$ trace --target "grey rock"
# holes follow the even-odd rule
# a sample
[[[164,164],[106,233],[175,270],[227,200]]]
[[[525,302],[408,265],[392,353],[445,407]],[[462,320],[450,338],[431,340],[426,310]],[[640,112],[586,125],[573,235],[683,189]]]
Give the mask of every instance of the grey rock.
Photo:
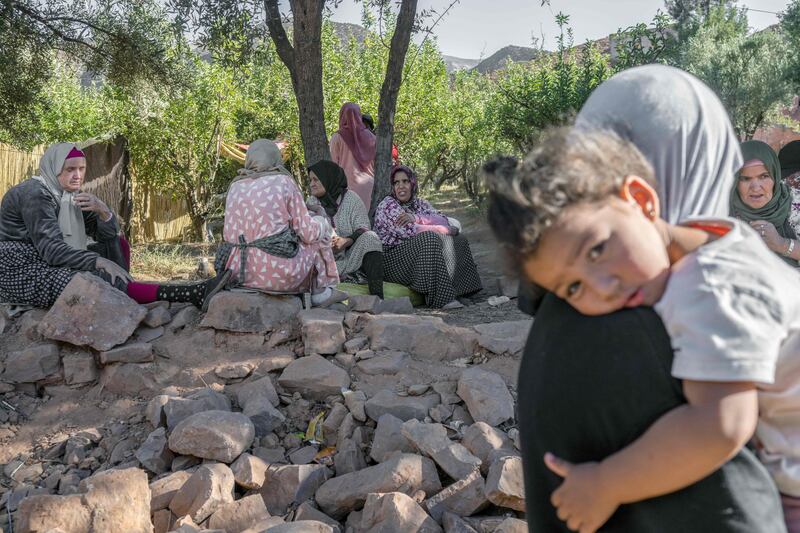
[[[242,408],[245,408],[249,402],[256,401],[260,398],[266,399],[272,406],[277,407],[280,401],[270,377],[266,376],[259,379],[255,379],[242,384],[237,389],[237,401]]]
[[[190,416],[178,424],[172,432],[169,438],[169,446],[172,452],[229,463],[235,459],[252,444],[255,434],[255,430],[252,423],[248,417],[240,413],[233,413],[226,411],[204,411]]]
[[[168,324],[172,320],[172,316],[167,306],[158,306],[149,310],[143,320],[143,322],[146,326],[154,328]]]
[[[414,308],[409,297],[401,297],[397,298],[387,299],[380,303],[377,312],[383,314],[409,315],[414,314]]]
[[[232,463],[230,467],[234,475],[234,479],[238,485],[246,489],[260,489],[264,484],[267,470],[269,466],[266,462],[259,458],[244,452]]]
[[[349,310],[355,312],[378,313],[381,305],[381,299],[375,295],[351,295],[348,300],[348,306]]]
[[[234,291],[222,291],[211,300],[208,311],[202,321],[200,326],[229,331],[252,333],[268,333],[276,329],[282,324],[293,319],[302,308],[300,300],[292,296],[275,296],[258,293],[253,293]]]
[[[493,531],[493,533],[528,533],[528,524],[523,520],[511,517],[508,517],[499,524]]]
[[[334,533],[341,533],[342,529],[340,523],[330,517],[312,505],[311,502],[305,502],[297,508],[295,515],[295,521],[301,521],[312,520],[324,523],[328,525],[333,529]]]
[[[496,354],[502,354],[517,355],[521,353],[527,339],[533,320],[529,319],[527,320],[500,322],[476,325],[472,327],[478,334],[478,344],[482,347]]]
[[[159,427],[148,435],[147,439],[136,452],[135,456],[140,463],[148,470],[156,474],[160,474],[169,470],[174,459],[174,455],[167,445],[166,431],[163,427]]]
[[[368,375],[394,375],[408,367],[409,361],[408,353],[395,351],[389,351],[366,360],[359,361],[356,366],[356,369]]]
[[[475,421],[482,421],[492,426],[496,426],[514,417],[514,402],[503,379],[499,374],[473,367],[464,370],[458,384],[457,393],[464,401],[471,415]]]
[[[469,475],[447,487],[424,502],[424,506],[435,520],[442,523],[444,512],[450,512],[460,516],[469,516],[487,507],[489,503],[484,493],[484,480],[479,471],[474,470]]]
[[[477,346],[478,335],[472,330],[446,324],[440,318],[434,317],[410,315],[366,315],[366,324],[362,332],[370,338],[370,347],[374,350],[398,350],[430,361],[448,361],[471,356]]]
[[[113,364],[105,367],[101,375],[101,383],[104,390],[116,394],[135,397],[145,395],[156,388],[156,384],[153,377],[153,370],[151,365],[147,364]]]
[[[38,329],[43,336],[50,339],[67,342],[77,346],[90,346],[99,351],[106,351],[128,340],[146,314],[147,310],[113,287],[99,278],[87,273],[81,272],[76,274],[65,288],[53,306],[40,323]]]
[[[335,519],[341,518],[349,512],[363,504],[370,493],[399,492],[414,494],[418,490],[422,490],[427,495],[433,495],[442,489],[434,463],[429,459],[414,454],[397,454],[380,464],[327,480],[316,492],[316,500],[322,511]]]
[[[177,397],[169,397],[163,407],[163,411],[166,418],[167,428],[171,431],[181,422],[192,415],[206,411],[216,410],[225,411],[231,411],[230,400],[223,394],[207,388],[202,388],[190,394],[185,398]]]
[[[99,374],[94,357],[91,353],[83,352],[76,352],[63,355],[62,360],[65,382],[69,385],[76,385],[94,382],[98,379]]]
[[[349,340],[344,343],[343,347],[346,352],[350,354],[354,354],[363,349],[368,345],[369,339],[365,337],[356,337]]]
[[[463,437],[461,442],[468,450],[482,461],[482,471],[486,474],[491,464],[489,457],[491,453],[497,450],[506,450],[510,452],[513,448],[513,444],[505,433],[491,426],[484,422],[476,422],[464,431]]]
[[[341,350],[346,339],[343,324],[344,314],[326,309],[310,309],[299,313],[298,317],[300,321],[302,338],[306,355],[317,354],[335,354]]]
[[[154,355],[152,345],[148,343],[129,343],[107,351],[100,352],[99,356],[101,364],[120,363],[144,363],[154,361]]]
[[[217,366],[214,371],[217,376],[223,379],[227,380],[242,379],[248,377],[255,367],[251,363],[243,362],[239,363],[235,363]]]
[[[479,532],[457,515],[447,511],[442,513],[442,523],[445,533],[477,533]]]
[[[30,383],[46,379],[58,374],[60,370],[60,351],[57,345],[52,343],[33,345],[21,351],[8,353],[5,363],[5,370],[2,376],[3,380],[10,383]]]
[[[362,514],[361,525],[362,530],[377,533],[409,532],[422,533],[441,533],[442,529],[436,521],[424,511],[417,502],[407,495],[401,492],[391,492],[387,494],[368,494]]]
[[[195,523],[199,523],[209,517],[219,508],[234,501],[234,477],[229,467],[219,463],[201,465],[182,486],[176,493],[169,505],[170,510],[177,516],[182,517],[188,515]]]
[[[262,499],[259,494],[252,494],[236,501],[224,504],[218,507],[208,520],[207,528],[222,530],[228,533],[240,533],[262,521],[271,518]]]
[[[525,502],[524,483],[521,457],[510,457],[502,457],[491,465],[486,481],[485,492],[487,499],[496,505],[502,507],[510,508],[518,511],[525,512]]]
[[[439,399],[438,395],[434,394],[418,397],[406,397],[400,396],[393,392],[388,390],[381,390],[367,401],[365,408],[367,416],[376,421],[383,415],[388,413],[404,421],[414,418],[419,420],[423,420],[427,416],[430,409],[439,404]]]
[[[446,429],[441,424],[427,424],[414,419],[403,423],[402,433],[422,454],[431,458],[452,478],[457,480],[468,477],[472,472],[479,469],[481,465],[481,460],[474,456],[460,443],[454,443],[449,440]]]
[[[322,465],[287,465],[275,467],[268,472],[265,482],[260,491],[269,512],[273,515],[284,515],[290,505],[304,502],[313,498],[315,492],[331,475],[330,469]]]
[[[346,371],[329,362],[319,355],[310,355],[293,361],[283,372],[278,381],[283,388],[291,392],[299,392],[305,397],[318,400],[324,400],[327,396],[340,394],[341,389],[350,387],[350,378]]]
[[[184,484],[192,475],[189,471],[180,471],[152,481],[149,486],[151,494],[150,505],[150,512],[153,513],[159,510],[168,508],[171,501]]]
[[[396,452],[414,452],[416,448],[402,434],[403,421],[396,417],[388,413],[379,417],[375,431],[371,448],[370,455],[373,460],[377,462],[382,462]]]

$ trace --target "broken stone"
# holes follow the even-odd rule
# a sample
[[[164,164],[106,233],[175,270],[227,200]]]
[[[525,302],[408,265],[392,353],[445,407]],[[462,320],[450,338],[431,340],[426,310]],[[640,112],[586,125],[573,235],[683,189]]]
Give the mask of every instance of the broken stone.
[[[64,376],[66,384],[71,385],[76,385],[94,382],[97,380],[99,374],[94,357],[91,353],[81,352],[75,352],[64,355],[62,359],[64,371]]]
[[[328,516],[312,505],[312,502],[305,502],[296,509],[294,520],[297,521],[307,521],[311,520],[321,522],[327,524],[333,529],[334,533],[341,533],[341,527],[340,523]]]
[[[165,394],[161,394],[154,397],[149,401],[145,409],[145,417],[155,429],[156,427],[166,426],[166,415],[164,414],[163,407],[167,404],[171,397]]]
[[[366,394],[362,391],[355,391],[347,390],[342,392],[342,394],[345,400],[345,404],[355,419],[361,422],[366,422],[366,417],[365,407],[366,401]]]
[[[487,499],[498,506],[525,512],[525,500],[522,461],[520,457],[507,456],[496,461],[490,467],[486,482],[485,491]]]
[[[361,470],[333,478],[325,482],[316,492],[316,500],[322,511],[335,519],[341,518],[351,510],[362,505],[370,493],[398,492],[413,494],[418,490],[422,490],[428,495],[432,495],[442,490],[435,465],[430,459],[411,454],[397,454],[384,462]]]
[[[437,382],[432,385],[433,390],[439,394],[441,398],[441,403],[445,405],[452,405],[460,403],[462,400],[456,393],[457,385],[457,381],[440,381],[442,382]]]
[[[285,449],[281,446],[274,447],[258,447],[253,450],[253,455],[254,455],[269,465],[280,463],[286,463],[288,462],[285,455]]]
[[[427,360],[438,361],[448,361],[471,356],[477,346],[477,334],[469,329],[449,325],[436,317],[410,315],[406,316],[390,315],[365,315],[367,321],[362,333],[370,337],[370,347],[374,350],[395,350],[405,352]]]
[[[378,420],[373,439],[370,455],[375,462],[383,462],[390,456],[396,452],[415,452],[414,446],[402,435],[403,421],[396,417],[388,413],[381,416]]]
[[[38,330],[46,338],[62,341],[78,346],[90,346],[99,351],[106,351],[128,340],[147,313],[146,309],[135,302],[127,296],[99,278],[88,273],[80,272],[75,274],[39,325]]]
[[[211,301],[208,311],[202,321],[201,326],[227,331],[251,333],[268,333],[279,327],[282,323],[290,321],[302,308],[300,300],[293,296],[278,296],[236,291],[221,291]]]
[[[429,410],[429,415],[433,421],[440,423],[447,421],[453,414],[453,407],[448,405],[441,404]]]
[[[99,473],[82,481],[80,487],[81,494],[68,496],[31,496],[22,501],[19,508],[20,523],[14,529],[24,532],[52,531],[61,530],[66,532],[81,531],[107,531],[112,530],[139,533],[151,533],[152,529],[149,510],[150,493],[145,472],[135,468],[121,470],[110,470]]]
[[[348,413],[348,409],[341,403],[335,403],[323,423],[323,434],[326,442],[332,442],[335,440],[338,429]]]
[[[409,297],[405,296],[403,297],[387,299],[380,303],[378,310],[379,313],[384,314],[409,315],[414,314],[414,307]]]
[[[379,297],[375,295],[350,295],[348,302],[348,307],[350,311],[364,313],[375,313],[379,312],[380,303],[381,301]]]
[[[452,513],[445,511],[442,516],[442,522],[445,532],[446,533],[478,533],[478,531],[458,516]]]
[[[432,518],[409,496],[400,492],[391,492],[387,494],[368,494],[362,514],[361,527],[364,531],[368,531],[376,533],[408,532],[429,533],[439,533],[443,531],[437,522]]]
[[[113,448],[109,460],[112,464],[119,464],[134,455],[134,450],[137,444],[136,439],[131,437],[119,441]]]
[[[184,455],[181,455],[174,458],[171,467],[171,471],[175,472],[187,470],[199,464],[203,461],[201,459],[196,457]]]
[[[317,446],[309,445],[298,449],[290,453],[289,456],[290,461],[294,464],[300,465],[307,464],[311,463],[314,459],[319,450]]]
[[[365,409],[366,413],[371,419],[376,421],[383,415],[388,413],[404,421],[412,419],[422,420],[427,416],[430,409],[439,404],[439,400],[438,395],[433,394],[419,397],[414,397],[400,396],[394,392],[387,390],[381,390],[366,402]]]
[[[360,371],[369,375],[391,375],[396,374],[408,367],[409,359],[407,354],[403,352],[391,351],[365,360],[359,361],[355,367]]]
[[[343,346],[345,351],[349,354],[355,354],[366,347],[369,343],[369,339],[365,337],[355,337],[345,342]]]
[[[169,438],[169,447],[173,452],[208,459],[229,463],[235,459],[252,444],[255,434],[255,430],[253,424],[248,417],[240,413],[232,413],[227,411],[213,410],[194,414],[179,423],[172,432]]]
[[[43,472],[43,468],[41,463],[35,463],[27,466],[24,461],[16,460],[12,460],[5,465],[3,471],[6,476],[19,483],[23,483],[32,482],[40,478]]]
[[[164,327],[152,328],[145,326],[140,326],[135,331],[129,342],[134,343],[149,343],[163,336],[165,329]]]
[[[420,396],[427,392],[430,388],[429,384],[418,384],[408,387],[408,394],[412,396]]]
[[[8,353],[5,363],[5,370],[2,377],[4,381],[11,383],[30,383],[46,379],[59,373],[60,365],[59,349],[57,345],[52,343],[34,345],[21,351]]]
[[[172,316],[167,307],[168,306],[158,306],[149,310],[143,320],[143,322],[146,326],[154,328],[164,325],[172,321]]]
[[[300,321],[302,338],[306,355],[317,354],[335,354],[340,351],[346,339],[343,326],[343,314],[326,309],[310,309],[299,313],[298,317]]]
[[[264,533],[335,533],[332,527],[322,522],[311,520],[304,520],[302,521],[298,521],[280,524],[264,530]]]
[[[444,513],[451,512],[459,516],[469,516],[487,507],[489,503],[484,492],[485,487],[484,480],[479,471],[474,470],[469,475],[447,487],[437,494],[426,500],[424,506],[433,518],[438,522],[442,522]]]
[[[169,505],[170,510],[178,517],[188,516],[196,523],[200,523],[224,505],[234,501],[234,478],[233,474],[228,466],[220,463],[203,464],[198,468],[176,493]]]
[[[513,445],[509,438],[501,431],[492,427],[484,422],[476,422],[464,431],[463,437],[461,442],[470,452],[482,461],[482,471],[487,474],[490,464],[489,459],[490,453],[496,450],[513,450]]]
[[[337,476],[346,474],[360,470],[367,467],[365,458],[360,446],[351,439],[343,439],[342,445],[337,445],[337,451],[334,457],[334,465]]]
[[[327,396],[340,394],[341,389],[350,387],[350,378],[346,371],[329,362],[319,355],[314,354],[294,360],[283,372],[278,380],[281,387],[290,392],[299,392],[305,397],[318,400],[324,400]]]
[[[216,410],[219,411],[231,411],[230,401],[225,395],[212,390],[208,388],[203,388],[192,393],[185,398],[175,397],[168,397],[163,407],[163,411],[166,418],[167,428],[171,431],[181,422],[192,415],[206,411]]]
[[[160,474],[169,470],[174,459],[174,455],[167,445],[166,429],[162,427],[160,427],[150,433],[145,441],[137,451],[135,455],[138,461],[148,470],[156,474]]]
[[[238,485],[246,489],[260,489],[264,483],[267,469],[269,465],[261,459],[247,453],[243,453],[232,463],[230,467],[234,475],[234,479]]]
[[[292,350],[284,348],[279,348],[265,354],[262,358],[255,372],[261,375],[266,375],[270,372],[281,370],[288,366],[296,357]]]
[[[230,380],[247,378],[255,367],[251,363],[243,362],[241,363],[236,363],[217,366],[214,371],[217,376],[223,379]]]
[[[101,364],[120,363],[142,363],[154,361],[154,355],[152,345],[148,343],[133,343],[117,347],[108,351],[100,352],[99,356]]]
[[[101,384],[104,390],[116,394],[127,396],[141,396],[156,388],[156,384],[153,378],[152,369],[150,365],[146,364],[116,364],[104,367],[101,377]]]
[[[331,475],[330,469],[322,465],[286,465],[269,469],[265,482],[260,491],[269,512],[273,515],[284,515],[291,504],[299,504],[313,498],[315,492]]]
[[[189,306],[178,311],[169,324],[168,328],[172,333],[191,324],[195,323],[200,314],[198,309],[193,306]]]
[[[237,390],[237,401],[244,410],[249,402],[255,401],[259,398],[263,398],[269,401],[272,406],[277,407],[280,401],[271,379],[267,376],[262,378],[247,382],[239,386]]]
[[[249,417],[253,424],[257,436],[260,437],[268,434],[282,425],[286,418],[281,412],[277,409],[264,397],[259,397],[247,402],[243,412],[245,416]]]
[[[228,533],[239,533],[270,517],[262,498],[259,494],[252,494],[239,500],[222,505],[212,514],[208,521],[207,527],[210,529],[218,529],[226,531]]]
[[[503,379],[499,374],[473,367],[464,370],[458,384],[457,393],[464,401],[471,415],[475,421],[482,421],[492,426],[496,426],[514,417],[514,402]]]
[[[162,509],[167,509],[174,496],[191,476],[191,472],[179,471],[154,481],[150,483],[149,487],[151,493],[150,508],[151,514]]]
[[[481,460],[474,456],[461,444],[451,442],[447,436],[447,430],[441,424],[427,424],[414,419],[404,423],[401,430],[403,435],[410,442],[423,454],[431,458],[453,479],[459,479],[466,478],[472,472],[479,469],[481,465]]]
[[[478,345],[498,355],[506,354],[513,355],[517,355],[521,353],[527,339],[533,320],[529,319],[527,320],[500,322],[476,325],[472,327],[478,334]]]
[[[153,533],[167,533],[172,530],[175,524],[176,518],[169,509],[162,509],[155,512],[152,519],[153,525]]]
[[[526,522],[517,518],[509,517],[502,521],[493,531],[493,533],[528,533],[528,526]]]

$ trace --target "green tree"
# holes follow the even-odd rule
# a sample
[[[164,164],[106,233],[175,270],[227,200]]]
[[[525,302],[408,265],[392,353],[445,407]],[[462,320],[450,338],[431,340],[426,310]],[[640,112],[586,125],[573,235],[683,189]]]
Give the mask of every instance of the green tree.
[[[787,103],[793,88],[792,81],[796,75],[791,57],[792,53],[783,35],[771,29],[751,34],[747,31],[746,12],[725,8],[712,9],[708,18],[685,44],[678,65],[702,79],[716,92],[726,107],[737,134],[743,139],[750,139],[771,111],[781,104]]]
[[[498,81],[494,110],[501,134],[511,142],[518,152],[525,153],[533,146],[545,128],[552,125],[563,124],[581,107],[595,87],[609,76],[608,58],[599,53],[591,43],[587,43],[577,52],[572,49],[572,31],[568,24],[568,15],[558,14],[556,20],[560,28],[557,52],[531,64],[511,64]]]

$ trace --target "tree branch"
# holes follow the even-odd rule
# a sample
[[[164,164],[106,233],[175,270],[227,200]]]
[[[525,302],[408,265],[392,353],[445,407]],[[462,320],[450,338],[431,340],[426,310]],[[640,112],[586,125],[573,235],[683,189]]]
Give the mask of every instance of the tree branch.
[[[292,78],[296,77],[295,51],[289,40],[282,23],[280,11],[277,0],[264,0],[264,4],[266,15],[266,21],[270,36],[276,47],[276,50],[279,56],[288,69]]]

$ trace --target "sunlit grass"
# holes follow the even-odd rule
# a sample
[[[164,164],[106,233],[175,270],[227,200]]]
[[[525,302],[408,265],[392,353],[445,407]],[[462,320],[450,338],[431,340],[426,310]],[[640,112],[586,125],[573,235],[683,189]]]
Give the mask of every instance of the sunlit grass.
[[[132,246],[131,257],[131,274],[138,280],[156,281],[177,280],[200,279],[201,277],[198,272],[198,263],[203,256],[207,257],[213,268],[213,252],[207,244],[141,244]]]

